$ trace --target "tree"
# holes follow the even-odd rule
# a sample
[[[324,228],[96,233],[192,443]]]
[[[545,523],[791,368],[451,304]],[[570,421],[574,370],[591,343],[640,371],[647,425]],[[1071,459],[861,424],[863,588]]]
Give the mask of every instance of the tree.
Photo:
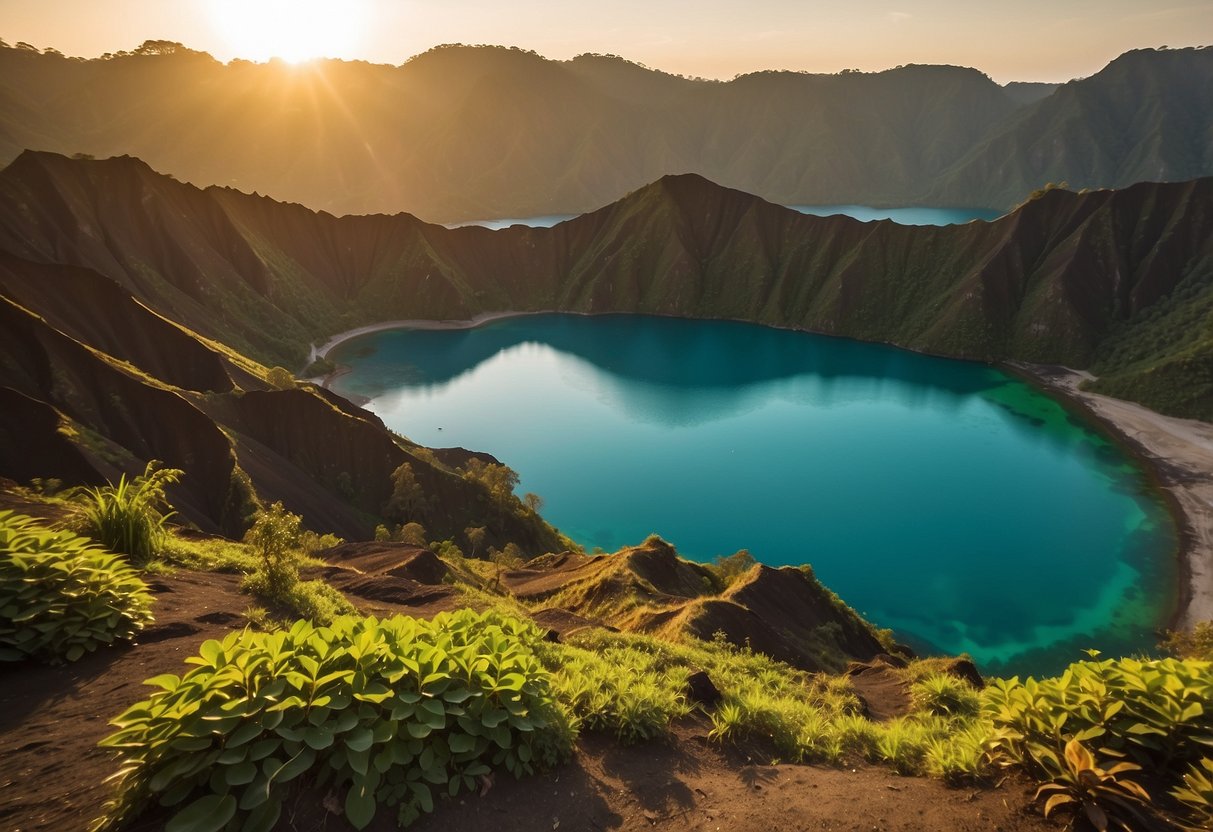
[[[415,521],[402,525],[395,536],[395,540],[417,546],[425,547],[427,544],[425,527]]]
[[[383,509],[384,516],[400,523],[407,523],[413,520],[423,512],[425,507],[425,496],[420,484],[417,480],[412,465],[406,461],[396,468],[391,477],[392,493]]]
[[[479,483],[484,486],[494,500],[500,503],[508,503],[519,480],[518,474],[507,466],[496,463],[487,463],[479,459],[472,458],[464,467],[464,478]]]
[[[170,55],[178,53],[188,53],[194,51],[185,47],[182,43],[165,40],[147,40],[134,50],[133,54],[138,55]]]
[[[244,542],[253,547],[258,559],[257,572],[269,594],[276,597],[288,590],[298,581],[298,548],[302,530],[300,517],[287,511],[281,502],[275,502],[268,508],[258,512],[252,526],[244,536]]]
[[[523,500],[528,509],[537,514],[541,511],[544,504],[543,498],[533,492],[529,492],[524,495]]]
[[[266,377],[266,381],[273,387],[280,390],[293,389],[295,386],[295,380],[293,375],[283,367],[275,366],[268,371]]]
[[[487,530],[485,526],[479,527],[469,527],[465,529],[464,534],[471,548],[471,557],[475,558],[477,554],[478,549],[483,546],[487,535]]]
[[[741,576],[748,572],[755,564],[756,560],[748,550],[742,549],[729,556],[717,556],[714,563],[711,567],[716,574],[723,588],[727,588]]]

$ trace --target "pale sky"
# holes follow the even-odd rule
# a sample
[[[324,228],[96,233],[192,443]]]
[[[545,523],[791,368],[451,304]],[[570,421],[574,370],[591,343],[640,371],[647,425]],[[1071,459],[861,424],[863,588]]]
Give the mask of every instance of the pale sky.
[[[437,44],[460,42],[520,46],[560,60],[585,52],[608,52],[670,72],[720,78],[766,68],[832,72],[849,68],[872,71],[907,63],[941,63],[976,67],[1001,82],[1013,80],[1062,81],[1093,74],[1118,54],[1136,47],[1213,45],[1213,0],[1008,0],[995,4],[974,0],[750,0],[741,3],[722,0],[381,0],[0,0],[0,37],[11,44],[21,41],[87,57],[134,47],[149,38],[179,41],[226,61],[237,56],[261,61],[275,54],[294,59],[323,56],[397,64]]]

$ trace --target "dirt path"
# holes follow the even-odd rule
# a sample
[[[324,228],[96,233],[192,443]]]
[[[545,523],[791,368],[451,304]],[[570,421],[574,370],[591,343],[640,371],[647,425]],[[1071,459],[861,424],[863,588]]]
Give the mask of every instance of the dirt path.
[[[249,605],[248,598],[239,593],[235,575],[183,573],[177,576],[149,579],[157,598],[154,608],[156,623],[142,634],[138,646],[104,649],[73,664],[58,667],[30,664],[0,665],[0,828],[12,832],[73,832],[86,829],[110,795],[110,786],[102,782],[116,770],[111,755],[96,746],[112,730],[107,721],[151,692],[141,682],[162,672],[183,673],[183,662],[207,638],[221,637],[244,621],[238,613]]]

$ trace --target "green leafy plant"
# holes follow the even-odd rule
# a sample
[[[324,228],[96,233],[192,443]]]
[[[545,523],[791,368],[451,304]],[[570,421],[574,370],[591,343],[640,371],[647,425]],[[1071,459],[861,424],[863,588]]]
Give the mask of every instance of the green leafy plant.
[[[1045,799],[1044,812],[1046,819],[1059,809],[1069,809],[1084,816],[1098,832],[1116,829],[1132,832],[1136,829],[1157,828],[1157,819],[1150,809],[1151,798],[1141,785],[1123,775],[1140,770],[1140,766],[1127,762],[1119,762],[1106,769],[1099,766],[1091,752],[1077,739],[1072,739],[1066,745],[1063,757],[1052,766],[1053,781],[1040,786],[1036,794],[1036,800]],[[1143,824],[1136,827],[1132,822]]]
[[[62,660],[75,661],[99,646],[134,637],[151,619],[152,598],[136,571],[120,558],[101,549],[92,542],[70,532],[49,530],[31,518],[0,510],[0,660],[19,660],[31,657],[53,661]]]
[[[1096,744],[1104,756],[1129,759],[1153,772],[1164,773],[1201,757],[1213,744],[1213,662],[1167,658],[1156,660],[1123,659],[1076,662],[1058,677],[1042,680],[993,680],[983,693],[983,712],[992,722],[989,750],[1005,761],[1039,768],[1061,757],[1069,739]]]
[[[118,794],[96,828],[116,828],[154,799],[174,812],[169,829],[270,830],[278,820],[285,792],[297,781],[343,796],[346,819],[357,829],[365,828],[384,805],[396,808],[401,826],[433,808],[436,790],[452,796],[475,788],[479,779],[498,767],[520,776],[553,764],[571,748],[572,731],[554,702],[549,677],[534,655],[542,633],[531,623],[499,615],[465,610],[425,621],[402,617],[383,620],[343,617],[327,628],[301,622],[276,634],[244,631],[204,643],[185,676],[161,675],[147,682],[158,690],[113,721],[118,730],[101,743],[119,753]]]
[[[157,460],[148,463],[143,474],[129,480],[124,473],[116,484],[76,489],[70,495],[76,506],[75,524],[78,530],[112,551],[126,556],[137,565],[145,564],[160,552],[166,539],[165,522],[172,515],[164,490],[178,481],[183,474],[180,469],[162,468]]]
[[[1188,817],[1184,822],[1184,828],[1193,831],[1213,829],[1213,758],[1206,757],[1191,765],[1182,776],[1182,785],[1172,791],[1171,795],[1187,809]]]

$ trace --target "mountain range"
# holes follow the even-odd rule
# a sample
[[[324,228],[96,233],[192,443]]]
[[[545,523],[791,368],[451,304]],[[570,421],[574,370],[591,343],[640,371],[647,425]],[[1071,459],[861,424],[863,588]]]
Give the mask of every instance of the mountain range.
[[[83,60],[18,48],[0,48],[0,162],[7,163],[27,148],[98,156],[135,155],[168,174],[199,184],[219,183],[338,214],[406,211],[439,222],[591,211],[669,173],[690,172],[781,204],[943,205],[1009,209],[1049,182],[1066,182],[1073,188],[1120,188],[1139,181],[1182,181],[1213,174],[1213,49],[1141,50],[1126,53],[1091,77],[1062,84],[998,84],[974,68],[911,65],[876,73],[846,72],[830,75],[762,71],[724,82],[668,75],[606,54],[555,62],[515,48],[451,46],[436,48],[398,67],[329,60],[301,66],[216,61],[208,55],[161,41],[105,59]]]
[[[626,312],[742,320],[894,344],[931,353],[988,361],[1015,360],[1089,368],[1100,377],[1096,388],[1173,413],[1213,419],[1213,335],[1207,322],[1213,314],[1213,179],[1078,193],[1053,188],[996,221],[930,228],[805,215],[693,175],[665,176],[611,205],[549,228],[444,228],[405,214],[337,217],[227,188],[199,189],[158,173],[138,159],[75,160],[55,154],[27,152],[0,174],[0,249],[25,262],[87,270],[117,283],[120,289],[179,325],[264,364],[302,368],[313,344],[347,328],[397,318],[461,319],[498,311]],[[30,288],[7,282],[18,303]],[[62,292],[44,302],[73,302]],[[27,306],[47,318],[40,300]]]

